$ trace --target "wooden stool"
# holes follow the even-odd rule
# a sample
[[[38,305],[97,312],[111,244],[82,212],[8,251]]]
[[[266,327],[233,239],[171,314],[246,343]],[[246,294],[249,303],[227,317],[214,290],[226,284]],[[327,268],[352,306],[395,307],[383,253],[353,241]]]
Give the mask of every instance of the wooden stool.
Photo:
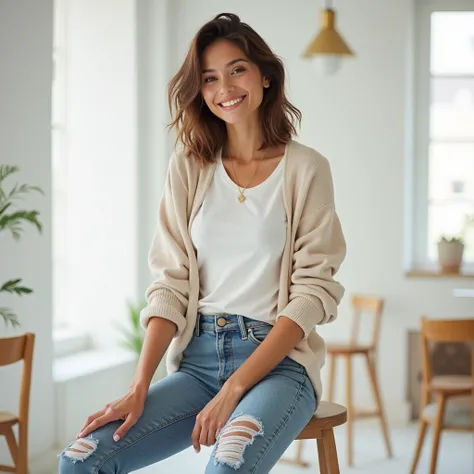
[[[347,417],[347,461],[349,466],[353,465],[353,420],[359,418],[378,417],[381,423],[381,427],[388,457],[393,457],[389,438],[387,425],[377,380],[375,362],[380,329],[380,322],[383,310],[384,300],[379,298],[359,295],[353,295],[352,300],[352,306],[354,313],[350,342],[346,344],[328,344],[327,350],[329,359],[329,388],[328,397],[330,401],[334,401],[334,392],[336,365],[336,358],[340,356],[345,359],[346,371],[346,395]],[[353,356],[362,356],[366,362],[371,386],[376,405],[376,411],[358,411],[354,409],[352,399],[352,360]],[[370,344],[358,344],[358,340],[360,321],[361,312],[373,313],[372,340]]]
[[[333,428],[345,423],[347,419],[347,411],[343,406],[325,401],[321,401],[316,413],[296,439],[298,440],[297,453],[294,459],[286,458],[281,458],[279,462],[283,462],[306,467],[310,464],[302,460],[302,449],[303,445],[302,440],[309,439],[316,439],[318,452],[319,464],[319,472],[322,474],[340,474],[339,466]]]
[[[418,439],[410,472],[414,474],[421,453],[428,423],[432,425],[433,431],[430,465],[430,474],[435,474],[441,430],[474,431],[474,319],[452,320],[429,320],[423,317],[420,332],[422,355],[422,372],[421,401]],[[433,342],[471,342],[471,375],[463,376],[432,376],[431,362],[429,344]],[[436,398],[434,403],[429,403],[432,397]]]

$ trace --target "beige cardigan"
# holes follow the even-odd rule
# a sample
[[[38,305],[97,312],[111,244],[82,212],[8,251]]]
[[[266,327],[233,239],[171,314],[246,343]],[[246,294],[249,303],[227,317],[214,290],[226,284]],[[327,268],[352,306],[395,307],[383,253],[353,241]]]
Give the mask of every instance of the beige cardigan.
[[[316,332],[316,325],[333,321],[337,315],[337,308],[344,294],[344,288],[334,277],[346,255],[346,244],[335,208],[332,177],[328,160],[313,149],[292,140],[285,149],[284,201],[287,218],[287,238],[282,258],[277,317],[267,322],[274,324],[279,317],[283,315],[293,320],[304,330],[305,336],[290,353],[290,357],[304,366],[314,386],[319,402],[322,389],[320,371],[325,361],[326,347],[324,341]],[[186,158],[182,152],[176,151],[171,157],[164,189],[159,208],[158,221],[149,255],[149,264],[155,280],[146,291],[147,305],[141,313],[141,324],[145,329],[150,317],[160,317],[173,321],[177,326],[178,330],[169,347],[167,355],[167,368],[170,373],[178,370],[183,351],[191,340],[196,321],[199,292],[199,279],[196,253],[190,237],[190,226],[203,201],[217,164],[207,165],[201,168],[194,160]]]

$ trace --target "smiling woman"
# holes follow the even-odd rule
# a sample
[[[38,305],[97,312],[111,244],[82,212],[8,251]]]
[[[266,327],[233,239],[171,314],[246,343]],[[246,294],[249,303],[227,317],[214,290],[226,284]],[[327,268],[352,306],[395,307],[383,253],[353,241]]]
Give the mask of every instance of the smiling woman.
[[[147,330],[136,373],[128,393],[87,418],[76,439],[60,458],[60,474],[125,474],[166,458],[192,445],[198,453],[202,446],[215,446],[206,468],[206,474],[267,474],[315,413],[321,396],[320,369],[324,363],[325,345],[315,326],[333,321],[345,289],[334,278],[346,254],[345,241],[335,206],[331,172],[328,160],[317,151],[293,140],[301,114],[285,97],[285,77],[283,65],[260,36],[234,14],[220,14],[197,32],[183,65],[169,84],[169,100],[179,144],[170,159],[164,193],[159,206],[158,220],[148,259],[155,280],[146,291],[147,305],[141,312],[141,323]],[[153,373],[166,351],[168,375],[149,387]]]
[[[225,142],[229,124],[247,123],[247,129],[261,129],[261,148],[276,147],[286,144],[296,132],[295,125],[301,121],[301,112],[289,102],[285,94],[285,70],[282,62],[256,32],[234,14],[222,14],[202,27],[195,36],[181,67],[171,81],[169,89],[169,106],[174,119],[169,126],[178,128],[177,141],[185,146],[188,155],[193,157],[201,163],[214,162],[218,150],[222,148]]]

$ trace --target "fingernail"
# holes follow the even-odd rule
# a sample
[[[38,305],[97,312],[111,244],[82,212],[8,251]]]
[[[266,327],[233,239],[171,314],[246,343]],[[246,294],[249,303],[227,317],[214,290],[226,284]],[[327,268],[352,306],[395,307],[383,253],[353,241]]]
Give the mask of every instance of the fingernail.
[[[113,437],[114,441],[117,442],[120,440],[120,436],[117,434],[116,433]]]

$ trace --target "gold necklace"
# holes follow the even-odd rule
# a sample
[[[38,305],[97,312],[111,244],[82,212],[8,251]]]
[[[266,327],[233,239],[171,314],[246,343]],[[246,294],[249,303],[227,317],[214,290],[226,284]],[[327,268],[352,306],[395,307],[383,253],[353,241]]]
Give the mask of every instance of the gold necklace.
[[[260,163],[263,158],[264,155],[260,157],[254,172],[247,185],[243,188],[240,187],[237,183],[237,181],[233,163],[233,159],[231,159],[232,175],[233,180],[238,189],[239,193],[238,197],[237,198],[240,203],[243,203],[246,199],[244,193],[250,184],[254,177],[259,167]]]

